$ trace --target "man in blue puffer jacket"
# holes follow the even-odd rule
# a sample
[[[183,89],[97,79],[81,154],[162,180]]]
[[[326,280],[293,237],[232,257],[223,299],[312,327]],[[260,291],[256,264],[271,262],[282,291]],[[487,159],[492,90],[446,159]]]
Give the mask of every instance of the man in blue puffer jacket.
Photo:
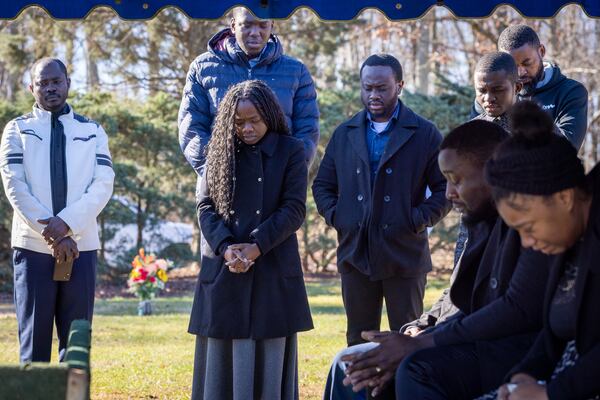
[[[319,137],[319,114],[313,80],[306,66],[299,61],[283,54],[283,48],[278,38],[272,33],[274,21],[258,19],[245,9],[239,8],[234,10],[230,28],[224,29],[210,39],[207,52],[199,56],[192,62],[187,77],[178,117],[180,146],[187,160],[199,175],[203,175],[204,151],[211,135],[211,127],[219,104],[229,87],[238,82],[250,79],[263,80],[273,90],[280,102],[292,135],[304,142],[307,162],[311,162],[314,157]]]

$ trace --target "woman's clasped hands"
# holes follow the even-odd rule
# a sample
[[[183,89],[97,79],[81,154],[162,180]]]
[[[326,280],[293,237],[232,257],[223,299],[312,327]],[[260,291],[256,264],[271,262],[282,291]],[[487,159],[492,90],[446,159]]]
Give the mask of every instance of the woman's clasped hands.
[[[224,256],[226,262],[225,264],[231,273],[246,273],[254,263],[255,261],[261,254],[259,247],[253,243],[241,243],[239,244],[233,244],[227,247]]]

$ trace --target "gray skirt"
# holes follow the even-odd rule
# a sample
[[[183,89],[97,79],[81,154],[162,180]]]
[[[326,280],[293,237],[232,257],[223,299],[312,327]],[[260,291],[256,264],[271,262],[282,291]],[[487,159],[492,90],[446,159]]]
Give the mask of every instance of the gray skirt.
[[[192,400],[298,400],[297,335],[286,337],[260,340],[244,339],[217,339],[197,335],[195,354],[192,393]]]

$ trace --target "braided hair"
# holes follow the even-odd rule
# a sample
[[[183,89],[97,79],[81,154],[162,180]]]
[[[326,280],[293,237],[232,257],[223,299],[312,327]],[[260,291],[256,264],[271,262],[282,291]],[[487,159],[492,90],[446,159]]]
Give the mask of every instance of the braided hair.
[[[235,124],[235,117],[238,105],[241,100],[248,100],[254,105],[267,128],[267,133],[284,134],[289,134],[284,114],[274,93],[264,82],[257,80],[250,80],[236,84],[228,90],[219,106],[209,143],[206,148],[206,175],[208,190],[217,212],[225,221],[229,221],[233,198],[235,178],[236,151],[242,142],[237,138]]]

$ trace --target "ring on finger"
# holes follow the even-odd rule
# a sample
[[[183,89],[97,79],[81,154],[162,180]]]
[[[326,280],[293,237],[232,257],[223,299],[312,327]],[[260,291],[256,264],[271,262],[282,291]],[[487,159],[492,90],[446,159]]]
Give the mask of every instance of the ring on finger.
[[[379,373],[383,370],[378,366],[376,366],[375,369],[377,373]]]

